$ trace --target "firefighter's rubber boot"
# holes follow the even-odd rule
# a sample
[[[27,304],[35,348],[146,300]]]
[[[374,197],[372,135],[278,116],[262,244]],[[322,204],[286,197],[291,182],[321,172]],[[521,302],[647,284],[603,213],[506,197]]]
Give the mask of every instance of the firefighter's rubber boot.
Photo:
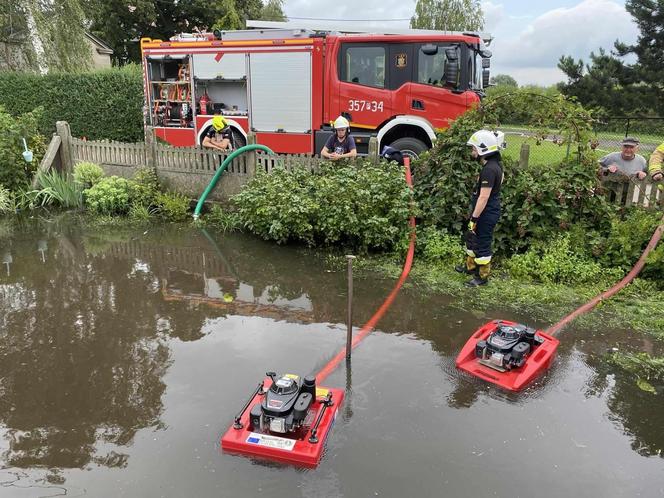
[[[476,287],[485,285],[488,283],[488,279],[490,272],[490,263],[483,265],[478,265],[478,271],[476,276],[471,280],[466,283],[466,287]]]
[[[465,264],[461,265],[455,266],[455,271],[469,275],[473,275],[477,274],[477,265],[475,262],[474,257],[470,256],[467,256]]]

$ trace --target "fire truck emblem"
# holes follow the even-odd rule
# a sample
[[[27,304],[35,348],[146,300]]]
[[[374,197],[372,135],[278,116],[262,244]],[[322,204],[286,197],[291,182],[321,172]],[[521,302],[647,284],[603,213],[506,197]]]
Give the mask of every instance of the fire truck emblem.
[[[406,54],[401,53],[403,54],[397,54],[396,59],[396,67],[399,68],[406,68],[407,58]]]

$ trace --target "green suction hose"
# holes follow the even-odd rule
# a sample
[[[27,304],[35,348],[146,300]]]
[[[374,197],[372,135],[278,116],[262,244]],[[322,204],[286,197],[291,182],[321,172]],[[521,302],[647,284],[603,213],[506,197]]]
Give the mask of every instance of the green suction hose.
[[[226,168],[232,161],[235,158],[241,154],[253,150],[261,150],[270,154],[274,154],[272,150],[263,145],[255,144],[251,144],[242,147],[232,152],[222,163],[214,176],[199,199],[193,215],[195,220],[199,218],[202,207],[206,198],[214,188],[219,178]]]

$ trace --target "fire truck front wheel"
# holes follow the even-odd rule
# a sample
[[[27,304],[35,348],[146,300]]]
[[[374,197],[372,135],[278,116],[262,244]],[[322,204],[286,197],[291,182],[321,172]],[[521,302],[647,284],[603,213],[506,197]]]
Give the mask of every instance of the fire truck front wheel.
[[[396,140],[389,145],[391,147],[400,150],[403,154],[408,156],[414,159],[418,158],[420,154],[429,149],[425,143],[418,139],[413,137],[403,137]]]

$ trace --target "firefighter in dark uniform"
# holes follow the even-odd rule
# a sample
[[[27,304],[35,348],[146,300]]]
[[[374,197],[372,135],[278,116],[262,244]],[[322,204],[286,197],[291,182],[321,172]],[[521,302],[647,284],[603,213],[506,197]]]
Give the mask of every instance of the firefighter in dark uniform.
[[[230,150],[231,148],[232,131],[224,118],[220,115],[216,114],[212,120],[212,126],[206,134],[201,145],[205,148],[209,148],[224,151]]]
[[[467,144],[472,146],[472,157],[482,164],[482,169],[471,197],[471,210],[468,230],[464,236],[467,256],[465,265],[456,267],[457,271],[473,275],[472,279],[465,285],[475,287],[486,284],[488,280],[492,255],[492,245],[494,229],[501,215],[501,202],[500,195],[503,179],[503,170],[499,150],[503,148],[504,134],[500,132],[494,132],[486,130],[479,130],[472,135]]]

